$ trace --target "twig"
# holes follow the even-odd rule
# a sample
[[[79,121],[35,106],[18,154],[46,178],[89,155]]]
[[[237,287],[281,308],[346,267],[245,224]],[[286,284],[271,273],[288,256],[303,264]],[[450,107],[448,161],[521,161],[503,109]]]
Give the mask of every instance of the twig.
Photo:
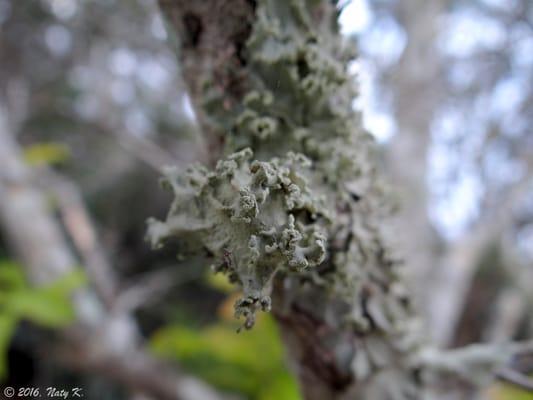
[[[133,136],[132,134],[126,132],[122,133],[115,133],[113,136],[119,145],[132,154],[148,166],[158,172],[162,173],[162,167],[169,165],[174,165],[176,162],[176,158],[166,151],[154,143],[148,140]]]
[[[517,386],[526,391],[533,392],[533,380],[524,375],[523,374],[509,368],[505,368],[496,372],[496,377],[500,380],[507,383]]]
[[[533,382],[524,375],[510,367],[512,359],[533,352],[533,340],[523,342],[475,344],[451,350],[440,350],[430,347],[422,350],[418,357],[423,366],[437,372],[449,374],[463,380],[469,381],[477,385],[481,386],[495,378],[526,387]]]
[[[133,284],[120,292],[117,298],[116,305],[116,309],[130,312],[142,306],[145,306],[161,298],[176,284],[175,280],[170,271],[157,271],[141,278],[137,283]]]
[[[99,241],[95,230],[78,189],[69,181],[51,172],[45,175],[56,195],[56,199],[65,229],[72,240],[81,258],[83,265],[87,271],[99,296],[104,302],[108,308],[112,308],[116,293],[116,278],[112,268]]]

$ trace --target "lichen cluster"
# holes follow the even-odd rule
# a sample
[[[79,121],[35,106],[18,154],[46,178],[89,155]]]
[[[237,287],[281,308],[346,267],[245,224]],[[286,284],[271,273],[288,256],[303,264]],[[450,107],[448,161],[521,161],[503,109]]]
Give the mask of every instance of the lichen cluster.
[[[257,309],[270,310],[270,289],[272,278],[280,269],[297,272],[314,267],[324,261],[326,253],[326,239],[319,222],[327,218],[323,200],[311,194],[305,174],[309,174],[309,160],[302,156],[291,153],[281,159],[275,158],[269,162],[251,161],[253,154],[250,149],[245,149],[219,162],[214,171],[210,172],[201,166],[191,167],[182,175],[175,169],[168,169],[163,183],[173,190],[175,198],[166,221],[162,222],[153,219],[149,220],[149,235],[155,247],[170,236],[185,236],[189,242],[199,243],[217,258],[215,271],[227,273],[232,281],[241,285],[243,289],[243,296],[236,304],[236,315],[246,317],[245,327],[250,329],[254,322],[254,314]]]
[[[201,167],[190,168],[184,175],[170,170],[165,180],[174,191],[175,199],[166,222],[150,221],[150,236],[155,244],[169,236],[194,237],[213,254],[219,263],[215,270],[225,272],[243,287],[244,296],[236,305],[236,314],[246,316],[245,327],[251,327],[256,309],[269,310],[272,281],[276,274],[290,283],[290,294],[285,297],[337,332],[322,344],[333,356],[332,364],[355,383],[355,393],[363,398],[416,398],[417,391],[411,368],[413,361],[409,356],[417,342],[408,298],[398,271],[400,263],[391,250],[383,220],[392,209],[377,171],[372,137],[362,129],[361,118],[352,105],[356,92],[345,62],[351,57],[338,32],[335,9],[323,0],[263,0],[257,2],[256,19],[246,50],[248,90],[239,105],[227,110],[224,92],[217,92],[217,85],[206,83],[205,110],[224,136],[226,157],[212,173]],[[361,387],[356,384],[366,380],[374,382]]]

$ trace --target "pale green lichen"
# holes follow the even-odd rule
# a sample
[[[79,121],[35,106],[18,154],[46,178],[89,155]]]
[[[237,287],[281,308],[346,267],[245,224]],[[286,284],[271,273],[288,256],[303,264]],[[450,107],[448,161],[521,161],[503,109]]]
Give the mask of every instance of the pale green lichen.
[[[214,270],[226,273],[243,288],[243,298],[236,303],[236,315],[246,317],[245,327],[249,328],[253,325],[255,311],[259,309],[270,310],[270,287],[273,275],[280,270],[297,272],[313,267],[324,261],[327,245],[322,226],[327,216],[324,200],[311,194],[306,176],[309,172],[310,163],[305,157],[291,153],[283,158],[276,158],[268,162],[252,161],[252,150],[245,149],[219,162],[215,170],[211,172],[200,166],[192,167],[182,174],[172,168],[167,171],[163,184],[173,190],[175,199],[165,222],[150,219],[148,233],[153,245],[157,246],[165,239],[171,236],[183,236],[190,242],[199,243],[219,260]]]

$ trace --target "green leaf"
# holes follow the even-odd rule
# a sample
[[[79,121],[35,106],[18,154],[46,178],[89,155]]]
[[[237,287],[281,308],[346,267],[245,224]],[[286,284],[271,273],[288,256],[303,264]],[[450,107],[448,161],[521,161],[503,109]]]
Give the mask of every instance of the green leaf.
[[[236,334],[238,323],[219,322],[201,330],[196,330],[181,326],[173,325],[160,329],[150,340],[152,350],[160,356],[177,359],[191,372],[198,375],[220,389],[241,393],[252,399],[260,400],[273,399],[296,400],[300,399],[297,385],[285,367],[283,351],[273,319],[269,315],[263,314],[258,319],[258,324],[254,330]]]
[[[300,400],[301,397],[298,386],[295,380],[288,372],[282,370],[273,376],[272,380],[261,386],[261,390],[258,397],[258,400],[269,400],[273,399],[294,400]]]
[[[488,390],[487,397],[490,400],[533,400],[533,393],[527,391],[519,388],[515,386],[501,383],[496,383]]]
[[[74,318],[74,309],[70,298],[73,291],[86,283],[86,278],[82,269],[77,269],[63,276],[51,284],[43,287],[32,287],[27,282],[20,266],[8,260],[0,260],[0,380],[6,375],[7,369],[6,357],[8,347],[17,324],[22,319],[27,319],[33,322],[49,328],[57,328],[70,324]]]
[[[1,315],[6,315],[16,320],[24,318],[47,327],[55,328],[67,325],[74,319],[74,311],[70,297],[73,291],[87,282],[83,270],[77,269],[63,276],[56,281],[44,287],[32,287],[28,285],[20,268],[16,264],[8,262],[0,262],[0,293]]]
[[[75,270],[63,276],[54,282],[44,287],[34,288],[18,292],[12,296],[9,303],[11,311],[24,318],[47,327],[54,328],[65,326],[72,322],[75,316],[71,298],[70,298],[73,291],[86,284],[86,277],[82,269],[76,269]]]
[[[224,293],[230,293],[235,291],[235,285],[230,282],[227,275],[220,273],[214,273],[210,270],[208,270],[205,276],[205,278],[207,285],[215,289]]]
[[[25,278],[20,267],[16,263],[9,261],[0,261],[0,288],[2,291],[13,290],[23,288],[26,284]]]
[[[27,163],[31,165],[51,165],[64,163],[69,159],[71,154],[69,149],[65,144],[49,142],[51,143],[38,143],[30,146],[24,149],[24,157]]]
[[[13,317],[6,314],[0,314],[0,381],[6,378],[7,370],[7,352],[9,348],[10,343],[15,330],[17,321]]]
[[[55,328],[67,325],[74,319],[74,311],[71,303],[68,298],[60,294],[43,290],[36,289],[17,292],[11,296],[5,306],[6,310],[11,314],[20,318],[25,318],[31,321],[46,327]]]

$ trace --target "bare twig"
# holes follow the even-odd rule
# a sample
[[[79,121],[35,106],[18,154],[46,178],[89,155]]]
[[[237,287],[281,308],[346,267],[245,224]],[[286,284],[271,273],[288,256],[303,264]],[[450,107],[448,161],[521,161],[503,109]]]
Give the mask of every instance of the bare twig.
[[[177,284],[176,279],[170,271],[166,270],[167,271],[158,271],[143,277],[138,281],[120,292],[117,298],[116,305],[116,309],[130,312],[142,306],[146,306],[162,298],[173,287]]]
[[[116,293],[116,278],[112,268],[99,241],[95,230],[80,194],[76,186],[67,180],[55,174],[49,173],[46,176],[54,193],[55,191],[57,204],[62,217],[64,227],[72,240],[81,258],[83,265],[87,271],[99,296],[109,309],[112,307]]]
[[[123,133],[115,133],[113,137],[121,147],[132,154],[148,166],[158,172],[162,172],[162,167],[169,165],[174,165],[176,162],[176,158],[153,142],[149,140],[134,136],[129,133],[125,132]]]
[[[436,372],[449,374],[461,380],[469,381],[478,385],[482,385],[496,378],[527,388],[532,382],[524,375],[510,367],[513,358],[533,352],[533,341],[510,343],[499,343],[475,344],[451,350],[440,350],[432,348],[423,349],[420,355],[422,365]]]
[[[496,373],[496,377],[500,380],[504,382],[509,383],[529,392],[533,392],[533,380],[522,374],[516,371],[509,368],[504,368]]]

